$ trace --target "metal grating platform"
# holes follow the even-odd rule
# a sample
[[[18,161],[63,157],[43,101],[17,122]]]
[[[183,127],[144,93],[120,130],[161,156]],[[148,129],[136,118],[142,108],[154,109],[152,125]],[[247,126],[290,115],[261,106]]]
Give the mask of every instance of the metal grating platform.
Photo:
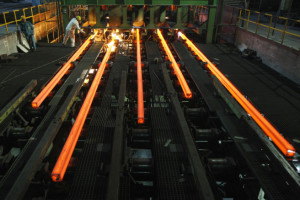
[[[108,166],[110,162],[111,150],[111,145],[113,137],[115,122],[115,118],[112,114],[111,109],[111,105],[113,89],[113,80],[121,75],[121,70],[129,64],[129,58],[119,54],[117,54],[110,72],[102,98],[100,106],[96,107],[87,131],[84,147],[83,147],[72,183],[69,194],[68,199],[104,199],[106,194]]]
[[[150,111],[151,124],[153,137],[153,152],[155,160],[154,164],[155,166],[155,170],[156,198],[161,199],[199,199],[197,190],[194,185],[193,177],[189,174],[183,175],[180,170],[182,166],[186,167],[189,166],[186,153],[183,149],[180,132],[177,126],[174,126],[174,113],[169,113],[169,104],[165,100],[165,88],[162,75],[160,71],[160,64],[154,64],[154,58],[161,58],[161,56],[157,44],[153,42],[146,42],[146,48],[149,65],[149,70],[152,88],[152,99]]]

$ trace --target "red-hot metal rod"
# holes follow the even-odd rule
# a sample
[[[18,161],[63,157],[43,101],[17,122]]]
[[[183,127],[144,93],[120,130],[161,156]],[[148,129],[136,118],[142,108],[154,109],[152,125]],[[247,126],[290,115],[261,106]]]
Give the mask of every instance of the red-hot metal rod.
[[[63,66],[60,70],[51,80],[42,90],[38,95],[32,102],[32,107],[34,108],[38,108],[46,98],[53,89],[58,83],[61,79],[66,73],[71,66],[71,62],[75,61],[81,54],[86,47],[87,47],[90,42],[91,38],[93,38],[97,33],[96,31],[93,36],[92,34],[82,45],[72,56]]]
[[[136,29],[137,53],[137,84],[138,108],[138,124],[143,124],[144,122],[144,107],[143,90],[143,86],[142,69],[141,59],[140,44],[140,38],[139,29]]]
[[[184,39],[186,43],[197,55],[202,61],[207,63],[207,66],[210,70],[218,79],[223,85],[239,103],[260,127],[267,136],[270,137],[277,147],[282,151],[285,156],[291,157],[295,155],[295,148],[282,136],[264,116],[253,106],[235,86],[218,70],[214,64],[210,62],[208,58],[186,37],[183,33],[179,32],[179,36]]]
[[[172,64],[171,64],[174,70],[176,76],[179,81],[179,82],[184,93],[185,98],[192,98],[192,93],[178,65],[170,50],[159,29],[157,29],[157,33],[160,39],[164,49],[167,55],[169,60],[170,60]]]
[[[94,79],[85,99],[77,117],[68,137],[59,157],[55,165],[51,175],[53,181],[57,182],[62,181],[68,165],[69,163],[77,142],[81,132],[87,116],[95,95],[103,74],[106,66],[106,64],[109,58],[114,44],[114,38],[115,40],[114,36],[112,40],[108,45],[108,48],[106,53],[101,63],[101,64],[98,65],[99,67]]]

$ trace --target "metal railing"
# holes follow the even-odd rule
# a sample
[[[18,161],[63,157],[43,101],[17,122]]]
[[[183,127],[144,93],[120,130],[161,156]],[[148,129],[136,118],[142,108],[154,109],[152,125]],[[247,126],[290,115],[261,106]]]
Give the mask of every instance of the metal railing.
[[[55,38],[55,31],[57,36],[60,34],[56,31],[58,30],[57,21],[57,6],[55,2],[51,2],[51,3],[44,4],[36,6],[25,8],[18,10],[14,10],[9,12],[5,12],[0,14],[0,28],[5,26],[6,34],[8,34],[11,32],[15,32],[19,30],[18,25],[22,20],[21,16],[25,16],[26,20],[30,21],[34,26],[35,24],[35,35],[37,40],[40,40],[46,36],[47,37],[47,41],[50,42],[49,38],[49,34],[52,34],[52,38]],[[40,30],[45,30],[46,34],[45,35],[43,31]],[[10,25],[15,24],[15,27]]]
[[[268,38],[276,41],[284,45],[284,41],[287,36],[291,36],[295,39],[300,41],[300,28],[298,31],[293,28],[295,24],[300,24],[300,20],[295,20],[280,16],[275,16],[271,14],[258,12],[259,11],[254,11],[247,9],[239,9],[239,14],[238,19],[237,26],[242,27],[257,34],[264,36]],[[278,33],[280,34],[275,34],[277,38],[273,34],[277,32]]]
[[[57,1],[44,4],[40,5],[7,12],[0,13],[0,35],[4,35],[19,30],[18,25],[22,20],[21,17],[23,16],[35,26],[35,34],[36,40],[40,40],[46,37],[48,43],[62,42],[63,34],[59,27],[59,23],[62,24],[62,16],[57,14],[59,13],[61,8]],[[86,14],[87,7],[79,5],[74,5],[69,6],[70,14],[71,18],[72,13],[84,17]],[[57,18],[59,15],[60,19]]]

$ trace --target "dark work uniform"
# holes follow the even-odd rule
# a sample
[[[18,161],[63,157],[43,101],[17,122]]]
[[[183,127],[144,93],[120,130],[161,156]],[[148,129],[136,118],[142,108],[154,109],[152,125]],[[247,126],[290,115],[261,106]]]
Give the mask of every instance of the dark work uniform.
[[[21,22],[19,25],[21,32],[23,32],[29,44],[30,45],[32,41],[32,45],[31,49],[32,47],[35,51],[36,50],[36,46],[34,36],[34,26],[30,23],[32,22],[27,21],[25,22]]]

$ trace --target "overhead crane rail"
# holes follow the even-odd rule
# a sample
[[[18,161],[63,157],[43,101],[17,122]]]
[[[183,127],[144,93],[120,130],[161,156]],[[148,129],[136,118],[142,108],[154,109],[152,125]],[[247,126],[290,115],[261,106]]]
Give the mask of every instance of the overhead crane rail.
[[[99,67],[95,77],[89,90],[81,108],[73,126],[68,137],[59,157],[55,165],[51,175],[53,181],[57,182],[62,181],[69,163],[77,142],[81,132],[95,95],[103,74],[109,58],[113,48],[116,46],[114,46],[115,40],[115,35],[113,35],[112,40],[108,45],[108,47],[105,55],[102,61],[98,66]]]
[[[32,102],[32,107],[35,108],[39,108],[40,106],[53,89],[58,83],[61,79],[67,72],[72,65],[71,63],[77,59],[86,48],[89,44],[91,40],[98,32],[96,31],[93,35],[89,36],[85,42],[83,44],[73,55],[63,66],[60,70],[51,80],[42,90],[38,95]]]
[[[141,58],[140,41],[140,36],[139,29],[136,29],[136,33],[137,51],[137,87],[138,105],[138,122],[139,124],[143,124],[144,122],[144,106],[143,89],[143,85],[142,68]]]
[[[189,98],[188,99],[192,98],[192,93],[181,71],[179,66],[178,65],[169,48],[161,32],[158,28],[157,31],[157,33],[160,39],[164,49],[171,63],[171,65],[179,82],[184,93],[185,98]]]
[[[260,127],[264,132],[275,144],[282,152],[285,156],[289,157],[293,157],[295,154],[295,148],[283,137],[265,117],[247,100],[244,96],[216,67],[194,44],[182,33],[178,31],[178,34],[185,42],[197,55],[202,61],[208,63],[206,65],[209,69],[218,79],[223,85],[239,103]]]

